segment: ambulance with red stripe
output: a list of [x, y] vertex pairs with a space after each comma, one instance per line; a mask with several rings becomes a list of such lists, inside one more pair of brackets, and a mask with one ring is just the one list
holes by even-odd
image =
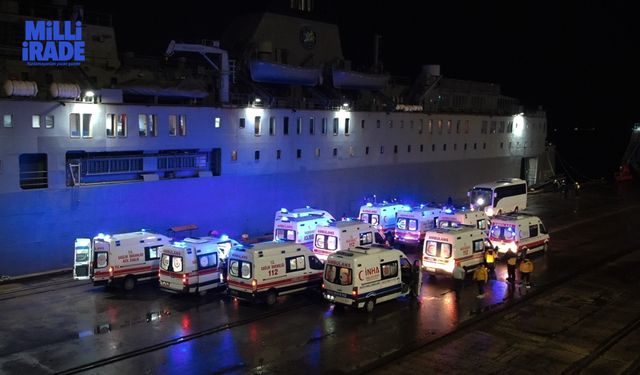
[[263, 300], [269, 305], [275, 304], [278, 296], [320, 287], [324, 265], [305, 245], [288, 242], [263, 242], [253, 245], [248, 245], [242, 248], [233, 248], [227, 261], [227, 279], [229, 294], [237, 298], [252, 301]]
[[402, 210], [397, 213], [397, 217], [395, 233], [396, 240], [401, 243], [411, 245], [418, 245], [424, 238], [426, 231], [435, 228], [438, 220], [442, 214], [442, 210], [440, 207], [421, 204], [421, 205], [413, 207], [408, 210]]
[[315, 232], [315, 236], [313, 244], [313, 252], [322, 261], [326, 260], [329, 255], [337, 251], [353, 249], [358, 246], [366, 247], [374, 244], [374, 229], [372, 225], [363, 222], [359, 220], [348, 220], [335, 222], [328, 226], [318, 226]]
[[511, 214], [495, 216], [491, 221], [491, 227], [489, 233], [489, 237], [493, 244], [498, 247], [498, 255], [503, 255], [508, 252], [512, 252], [518, 254], [528, 254], [533, 252], [542, 251], [546, 252], [548, 248], [548, 244], [550, 237], [547, 230], [541, 221], [537, 216], [521, 213], [513, 213]]
[[285, 212], [281, 211], [281, 215], [276, 214], [276, 218], [274, 222], [274, 233], [273, 237], [274, 241], [288, 241], [300, 244], [306, 244], [307, 247], [311, 248], [314, 237], [315, 231], [318, 226], [325, 226], [335, 221], [335, 218], [327, 211], [309, 208], [303, 208]]
[[438, 218], [438, 227], [441, 228], [454, 227], [462, 225], [470, 225], [482, 230], [488, 229], [488, 215], [483, 211], [457, 210], [456, 209], [446, 208], [443, 212], [442, 216]]
[[486, 232], [473, 226], [458, 226], [460, 227], [441, 228], [426, 232], [423, 248], [423, 255], [422, 262], [423, 270], [427, 272], [430, 276], [440, 275], [451, 276], [456, 263], [460, 261], [460, 264], [467, 272], [475, 268], [484, 262], [484, 251], [493, 245], [487, 238]]
[[125, 290], [130, 290], [134, 289], [138, 281], [157, 279], [160, 254], [160, 247], [171, 242], [168, 236], [143, 231], [110, 235], [100, 234], [91, 240], [80, 238], [76, 239], [74, 270], [74, 278], [79, 280], [86, 279], [91, 279], [95, 285], [122, 285]]
[[220, 237], [187, 238], [161, 247], [159, 275], [160, 286], [163, 291], [174, 293], [198, 293], [203, 296], [208, 290], [217, 288], [226, 284], [226, 277], [225, 260], [232, 248], [242, 245], [224, 235]]
[[389, 203], [385, 201], [381, 203], [367, 203], [360, 208], [359, 214], [358, 218], [362, 221], [370, 224], [377, 228], [381, 226], [383, 230], [395, 228], [396, 222], [396, 216], [398, 212], [407, 209], [406, 205], [395, 203]]
[[414, 266], [403, 252], [393, 249], [389, 249], [375, 245], [370, 248], [357, 247], [347, 251], [339, 251], [329, 256], [325, 264], [323, 280], [323, 296], [328, 302], [341, 306], [350, 306], [357, 309], [363, 308], [368, 312], [372, 312], [376, 304], [410, 294], [416, 296], [420, 293], [421, 281], [421, 274], [418, 260]]

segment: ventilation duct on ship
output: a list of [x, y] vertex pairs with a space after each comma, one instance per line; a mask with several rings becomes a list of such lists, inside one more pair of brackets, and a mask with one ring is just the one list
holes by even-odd
[[81, 96], [81, 91], [80, 86], [76, 84], [64, 83], [53, 83], [50, 87], [50, 93], [53, 98], [60, 99], [72, 99], [77, 98]]
[[4, 82], [4, 88], [6, 96], [23, 96], [32, 97], [37, 95], [38, 91], [38, 87], [36, 82], [30, 81], [8, 80]]

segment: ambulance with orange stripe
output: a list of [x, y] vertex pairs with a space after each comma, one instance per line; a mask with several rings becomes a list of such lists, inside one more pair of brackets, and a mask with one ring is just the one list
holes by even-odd
[[322, 288], [324, 298], [331, 303], [342, 306], [346, 305], [355, 308], [363, 308], [368, 312], [372, 312], [376, 304], [410, 294], [416, 296], [420, 293], [421, 279], [419, 260], [413, 265], [403, 252], [375, 245], [370, 248], [359, 247], [346, 251], [339, 251], [330, 255], [325, 264]]
[[125, 290], [131, 290], [135, 288], [137, 282], [157, 278], [160, 255], [160, 247], [171, 242], [168, 236], [143, 231], [110, 235], [100, 234], [91, 240], [80, 238], [76, 239], [75, 244], [74, 278], [78, 280], [91, 279], [95, 285], [122, 285]]
[[263, 300], [269, 305], [275, 304], [278, 296], [320, 287], [324, 265], [305, 245], [288, 242], [273, 242], [269, 241], [231, 250], [227, 263], [227, 276], [228, 290], [230, 295], [237, 298], [252, 301]]
[[208, 290], [217, 288], [226, 284], [226, 277], [225, 260], [232, 248], [242, 246], [236, 241], [232, 240], [224, 235], [220, 237], [210, 237], [188, 238], [161, 247], [159, 276], [160, 286], [162, 290], [173, 293], [198, 293], [203, 296]]
[[537, 216], [521, 213], [511, 213], [513, 214], [500, 215], [491, 220], [491, 227], [489, 233], [489, 237], [493, 244], [498, 247], [498, 255], [503, 255], [508, 252], [512, 252], [518, 254], [528, 254], [534, 252], [541, 251], [546, 252], [548, 248], [548, 244], [550, 237], [547, 230], [541, 221]]
[[479, 229], [474, 226], [463, 226], [456, 227], [441, 228], [426, 232], [423, 248], [423, 255], [422, 262], [423, 270], [427, 272], [430, 276], [440, 275], [451, 276], [454, 268], [457, 262], [468, 272], [484, 262], [484, 253], [486, 248], [493, 247], [491, 243], [487, 238], [485, 231]]

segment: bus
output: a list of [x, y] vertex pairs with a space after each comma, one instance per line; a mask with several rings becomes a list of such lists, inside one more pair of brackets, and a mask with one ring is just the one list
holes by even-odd
[[518, 178], [509, 178], [491, 182], [485, 183], [474, 186], [468, 193], [470, 200], [470, 206], [472, 210], [483, 210], [489, 216], [498, 215], [510, 212], [517, 212], [527, 207], [527, 186], [526, 181]]

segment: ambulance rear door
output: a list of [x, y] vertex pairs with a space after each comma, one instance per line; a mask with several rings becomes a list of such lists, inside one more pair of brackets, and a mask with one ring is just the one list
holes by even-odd
[[74, 248], [74, 257], [73, 276], [75, 280], [85, 280], [90, 278], [91, 268], [91, 239], [87, 238], [76, 238]]

